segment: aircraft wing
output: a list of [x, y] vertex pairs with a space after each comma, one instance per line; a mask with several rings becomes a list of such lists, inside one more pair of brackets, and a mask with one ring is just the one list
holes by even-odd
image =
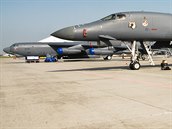
[[98, 48], [98, 47], [97, 43], [92, 44], [88, 42], [64, 42], [62, 43], [48, 43], [48, 45], [56, 51], [58, 55], [71, 55], [82, 54], [86, 54], [86, 50], [92, 48]]
[[109, 41], [112, 40], [116, 40], [116, 39], [108, 35], [99, 35], [99, 39], [103, 42], [108, 46], [113, 46], [111, 42]]
[[79, 49], [83, 49], [81, 50], [86, 49], [93, 47], [96, 48], [98, 47], [97, 43], [94, 42], [94, 43], [89, 42], [91, 43], [87, 42], [60, 42], [56, 43], [49, 43], [47, 44], [55, 50], [57, 50], [57, 48], [64, 48]]

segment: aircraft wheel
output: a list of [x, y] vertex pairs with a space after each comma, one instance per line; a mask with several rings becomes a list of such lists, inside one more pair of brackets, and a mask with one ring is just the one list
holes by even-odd
[[104, 60], [111, 60], [112, 58], [113, 57], [109, 55], [109, 56], [104, 57]]
[[132, 70], [134, 70], [133, 65], [134, 64], [130, 63], [129, 68]]
[[112, 59], [112, 56], [107, 56], [107, 59], [110, 60]]
[[129, 67], [130, 67], [131, 70], [139, 70], [140, 68], [141, 67], [139, 62], [133, 62], [135, 63], [130, 63]]

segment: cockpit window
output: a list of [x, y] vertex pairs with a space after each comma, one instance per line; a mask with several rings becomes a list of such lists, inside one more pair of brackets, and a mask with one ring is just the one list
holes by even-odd
[[101, 19], [103, 21], [111, 20], [116, 19], [116, 14], [111, 14], [113, 15], [110, 15], [106, 17]]
[[121, 14], [113, 14], [101, 19], [103, 21], [112, 20], [116, 19], [121, 20], [123, 20], [127, 17], [125, 16], [127, 15], [123, 14], [119, 13]]
[[116, 15], [117, 19], [122, 20], [123, 20], [127, 17], [126, 16], [125, 14], [118, 14]]
[[79, 24], [81, 25], [76, 25], [75, 24], [74, 29], [79, 28], [83, 26], [83, 24]]

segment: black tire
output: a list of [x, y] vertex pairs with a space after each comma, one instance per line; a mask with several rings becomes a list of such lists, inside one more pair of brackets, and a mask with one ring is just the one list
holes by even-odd
[[129, 67], [130, 67], [131, 70], [139, 70], [141, 66], [139, 62], [133, 62], [135, 63], [130, 63]]
[[107, 58], [107, 57], [103, 57], [103, 58], [106, 62]]
[[113, 57], [109, 55], [109, 56], [104, 57], [104, 60], [111, 60], [112, 58]]
[[135, 70], [139, 70], [140, 68], [140, 63], [138, 62], [134, 62], [133, 65], [133, 69]]
[[112, 60], [112, 56], [107, 56], [108, 61], [109, 60]]
[[133, 63], [130, 63], [129, 68], [132, 70], [134, 70], [133, 65]]

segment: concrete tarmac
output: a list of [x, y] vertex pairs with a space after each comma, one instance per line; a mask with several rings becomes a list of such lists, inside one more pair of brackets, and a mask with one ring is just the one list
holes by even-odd
[[[129, 62], [129, 59], [123, 59], [117, 57], [110, 61], [102, 61], [102, 59], [75, 61], [76, 60], [68, 61], [62, 61], [55, 63], [24, 63], [24, 59], [0, 59], [0, 129], [172, 129], [172, 71], [161, 71], [159, 64], [161, 63], [162, 58], [155, 58], [155, 63], [158, 65], [151, 67], [147, 61], [141, 61], [142, 67], [140, 70], [136, 71], [129, 70], [128, 66]], [[172, 64], [172, 58], [167, 58], [168, 62]]]

